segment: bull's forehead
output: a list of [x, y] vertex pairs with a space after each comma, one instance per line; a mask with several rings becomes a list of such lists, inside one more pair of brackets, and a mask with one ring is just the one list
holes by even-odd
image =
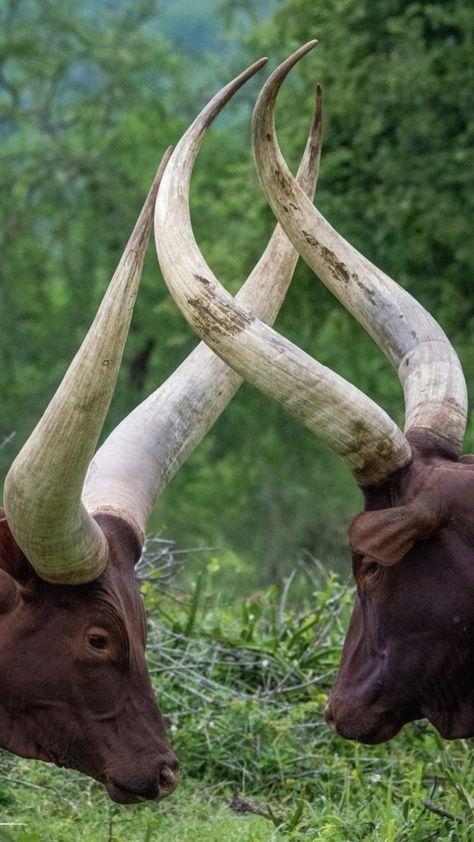
[[29, 583], [28, 587], [23, 589], [14, 617], [10, 617], [9, 622], [14, 622], [18, 634], [53, 639], [58, 635], [71, 639], [83, 635], [89, 627], [105, 625], [120, 642], [120, 646], [135, 658], [144, 652], [146, 633], [146, 625], [143, 603], [139, 595], [132, 566], [126, 574], [111, 561], [102, 575], [94, 582], [78, 586], [64, 586], [52, 585], [36, 578]]

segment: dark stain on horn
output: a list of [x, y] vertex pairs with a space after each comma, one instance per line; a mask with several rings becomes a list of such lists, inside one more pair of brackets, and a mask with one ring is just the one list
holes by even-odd
[[[359, 279], [358, 279], [356, 275], [352, 275], [355, 281], [362, 292], [367, 298], [372, 305], [376, 306], [376, 302], [374, 292], [365, 284]], [[412, 333], [415, 339], [417, 334]]]
[[200, 282], [206, 286], [210, 286], [212, 283], [212, 281], [205, 277], [198, 274], [195, 274], [195, 278]]
[[[311, 233], [304, 229], [302, 229], [302, 233], [308, 245], [319, 251], [326, 264], [332, 273], [335, 279], [346, 284], [350, 283], [350, 273], [346, 266], [342, 261], [338, 260], [335, 254], [329, 249], [321, 244]], [[291, 208], [295, 209], [295, 204], [290, 204]]]
[[[193, 326], [203, 338], [213, 335], [227, 336], [234, 336], [240, 333], [253, 322], [253, 318], [245, 313], [236, 311], [233, 306], [223, 301], [216, 301], [211, 290], [205, 287], [200, 297], [191, 296], [187, 299], [193, 313]], [[210, 285], [209, 281], [205, 282]]]
[[343, 262], [337, 260], [333, 254], [329, 250], [325, 249], [324, 250], [326, 253], [325, 258], [335, 279], [340, 281], [346, 284], [349, 283], [350, 278], [350, 274]]

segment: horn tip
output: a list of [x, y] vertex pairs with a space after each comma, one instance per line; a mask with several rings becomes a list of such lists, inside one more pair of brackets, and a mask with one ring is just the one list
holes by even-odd
[[303, 45], [294, 52], [290, 58], [294, 59], [295, 62], [300, 58], [305, 55], [317, 46], [319, 42], [318, 39], [312, 39]]
[[250, 66], [249, 70], [253, 73], [257, 72], [263, 66], [268, 63], [269, 58], [265, 56], [263, 57], [262, 57], [253, 64]]

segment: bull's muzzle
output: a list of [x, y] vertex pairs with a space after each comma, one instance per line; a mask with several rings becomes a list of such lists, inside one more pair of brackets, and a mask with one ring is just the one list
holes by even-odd
[[362, 705], [352, 704], [346, 699], [342, 702], [331, 695], [324, 713], [326, 723], [337, 735], [343, 738], [368, 744], [378, 744], [389, 740], [396, 735], [404, 723], [409, 720], [401, 716], [398, 711], [385, 710], [377, 706], [373, 707]]
[[160, 801], [173, 793], [179, 782], [179, 767], [175, 757], [171, 757], [165, 761], [156, 761], [146, 764], [149, 768], [145, 770], [145, 763], [141, 763], [139, 769], [137, 763], [127, 770], [109, 770], [105, 784], [108, 793], [112, 800], [121, 804], [134, 804], [150, 800]]

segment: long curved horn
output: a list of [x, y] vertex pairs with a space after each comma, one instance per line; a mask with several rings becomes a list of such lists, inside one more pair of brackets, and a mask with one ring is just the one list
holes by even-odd
[[321, 365], [239, 305], [221, 286], [206, 263], [194, 239], [189, 213], [189, 183], [192, 163], [187, 146], [178, 144], [161, 185], [155, 212], [155, 239], [159, 261], [165, 279], [176, 302], [194, 329], [218, 355], [243, 377], [282, 405], [314, 432], [321, 436], [345, 459], [362, 483], [374, 482], [408, 463], [412, 457], [410, 446], [401, 432], [381, 409], [352, 385]]
[[[152, 506], [174, 474], [210, 428], [242, 383], [242, 379], [204, 344], [200, 343], [168, 380], [116, 427], [98, 451], [91, 464], [84, 491], [83, 500], [89, 512], [110, 511], [129, 521], [141, 541]], [[275, 319], [292, 277], [299, 256], [278, 224], [262, 257], [237, 295], [237, 299], [265, 321], [271, 323]], [[318, 88], [315, 111], [306, 147], [296, 179], [308, 196], [313, 196], [316, 185], [321, 147], [321, 92]], [[225, 88], [201, 113], [180, 142], [181, 152], [191, 170], [205, 131], [229, 95]], [[231, 84], [237, 89], [240, 79]]]
[[114, 389], [141, 276], [144, 257], [149, 239], [157, 190], [171, 151], [167, 150], [126, 248], [91, 327], [63, 380], [37, 426], [11, 467], [5, 482], [4, 503], [9, 526], [18, 544], [41, 578], [54, 583], [77, 584], [93, 580], [103, 571], [108, 559], [107, 543], [100, 529], [80, 502], [85, 476], [102, 428]]
[[298, 187], [281, 154], [275, 135], [273, 112], [276, 97], [282, 82], [291, 68], [315, 43], [310, 42], [281, 64], [264, 85], [255, 107], [253, 122], [254, 152], [257, 169], [268, 200], [278, 220], [305, 261], [331, 291], [355, 317], [380, 347], [397, 371], [404, 389], [406, 412], [405, 432], [427, 431], [457, 456], [462, 448], [467, 414], [467, 398], [465, 382], [458, 358], [447, 337], [431, 315], [408, 293], [364, 257], [333, 229]]

